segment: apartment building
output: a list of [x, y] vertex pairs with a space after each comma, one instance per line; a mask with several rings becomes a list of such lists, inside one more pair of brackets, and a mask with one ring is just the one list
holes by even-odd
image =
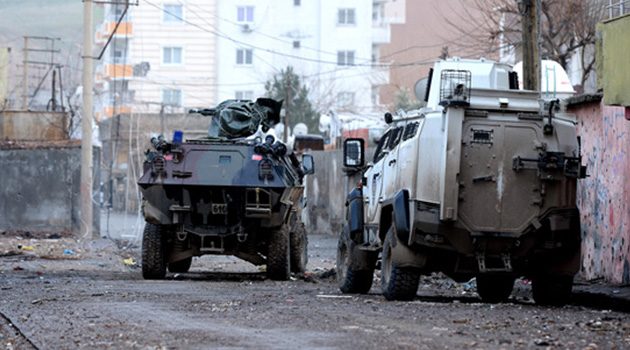
[[117, 23], [125, 11], [125, 5], [119, 4], [104, 5], [104, 21], [96, 32], [96, 47], [103, 48], [110, 41], [96, 70], [96, 86], [101, 90], [95, 101], [96, 108], [95, 115], [98, 120], [119, 114], [140, 113], [179, 112], [190, 106], [211, 105], [216, 102], [216, 37], [214, 33], [216, 4], [214, 0], [192, 0], [182, 1], [142, 0], [136, 5], [129, 6], [116, 31], [112, 36]]
[[380, 46], [390, 41], [389, 25], [383, 15], [383, 5], [387, 0], [306, 1], [296, 0], [224, 0], [208, 1], [140, 0], [137, 6], [130, 6], [113, 36], [114, 29], [125, 8], [124, 4], [104, 5], [105, 19], [96, 34], [96, 44], [102, 48], [110, 41], [96, 73], [96, 81], [101, 93], [97, 99], [97, 118], [106, 118], [117, 114], [134, 112], [145, 113], [158, 112], [164, 108], [172, 109], [211, 105], [230, 98], [254, 98], [264, 95], [264, 84], [282, 69], [291, 65], [310, 90], [312, 103], [321, 110], [333, 109], [362, 113], [375, 111], [378, 107], [378, 87], [388, 82], [387, 67], [379, 63]]
[[347, 0], [343, 1], [329, 0], [313, 1], [291, 0], [234, 0], [230, 1], [220, 1], [217, 7], [217, 27], [220, 34], [217, 39], [218, 60], [217, 65], [218, 99], [239, 98], [254, 98], [265, 94], [264, 84], [283, 69], [291, 65], [310, 91], [310, 100], [318, 110], [325, 112], [331, 109], [364, 114], [379, 111], [378, 89], [388, 81], [388, 67], [379, 63], [380, 46], [390, 42], [389, 24], [385, 18], [383, 5], [388, 0]]

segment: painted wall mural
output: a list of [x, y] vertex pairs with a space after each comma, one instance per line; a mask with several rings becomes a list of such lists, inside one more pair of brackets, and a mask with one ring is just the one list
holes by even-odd
[[577, 201], [581, 212], [583, 246], [581, 276], [587, 279], [602, 278], [606, 281], [617, 283], [630, 283], [630, 159], [628, 153], [630, 149], [630, 121], [625, 119], [626, 109], [622, 107], [605, 106], [602, 101], [577, 105], [569, 109], [570, 113], [576, 114], [578, 122], [578, 133], [581, 137], [583, 164], [587, 164], [589, 177], [579, 181]]

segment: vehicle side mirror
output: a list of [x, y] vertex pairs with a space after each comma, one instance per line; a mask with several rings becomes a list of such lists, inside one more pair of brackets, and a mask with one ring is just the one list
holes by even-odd
[[364, 166], [364, 145], [365, 141], [360, 138], [352, 138], [344, 140], [344, 153], [344, 166], [349, 167], [353, 167], [355, 168]]
[[304, 154], [302, 157], [302, 165], [303, 171], [305, 175], [312, 174], [314, 173], [314, 163], [313, 156], [309, 154]]
[[384, 115], [384, 120], [386, 124], [391, 124], [393, 121], [393, 117], [391, 113], [387, 112]]

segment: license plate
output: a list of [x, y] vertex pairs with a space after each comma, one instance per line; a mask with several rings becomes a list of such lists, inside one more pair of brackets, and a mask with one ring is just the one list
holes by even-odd
[[227, 213], [227, 204], [212, 204], [212, 214], [215, 215], [226, 215]]

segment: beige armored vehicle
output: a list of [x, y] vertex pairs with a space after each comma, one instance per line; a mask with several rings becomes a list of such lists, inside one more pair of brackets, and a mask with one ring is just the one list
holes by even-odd
[[543, 304], [560, 304], [566, 302], [572, 288], [573, 278], [580, 265], [580, 224], [576, 198], [576, 180], [586, 175], [582, 166], [574, 116], [559, 112], [559, 101], [544, 101], [538, 92], [518, 91], [518, 78], [508, 65], [482, 60], [454, 59], [436, 62], [428, 85], [427, 108], [402, 114], [395, 121], [389, 113], [385, 118], [391, 125], [379, 142], [373, 158], [365, 164], [363, 140], [347, 139], [344, 144], [344, 166], [359, 173], [357, 184], [347, 197], [347, 222], [340, 237], [337, 263], [340, 290], [347, 293], [366, 293], [371, 287], [375, 268], [381, 267], [382, 292], [388, 300], [409, 300], [416, 295], [420, 275], [440, 271], [461, 282], [476, 276], [478, 294], [486, 302], [502, 302], [510, 296], [515, 279], [522, 276], [532, 279], [535, 302]]

